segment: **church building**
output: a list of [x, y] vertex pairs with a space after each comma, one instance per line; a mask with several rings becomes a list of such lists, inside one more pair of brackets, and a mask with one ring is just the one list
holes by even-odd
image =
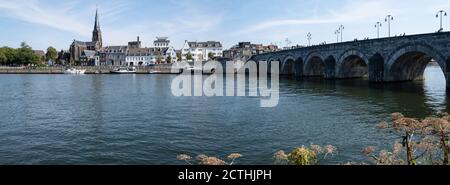
[[88, 56], [82, 56], [87, 53], [93, 54], [91, 53], [95, 53], [97, 54], [101, 49], [103, 44], [102, 41], [102, 33], [100, 27], [98, 12], [96, 9], [94, 28], [94, 29], [92, 33], [92, 40], [90, 41], [80, 41], [74, 40], [70, 46], [70, 63], [73, 65], [90, 65], [96, 62], [91, 61], [86, 61], [87, 57]]

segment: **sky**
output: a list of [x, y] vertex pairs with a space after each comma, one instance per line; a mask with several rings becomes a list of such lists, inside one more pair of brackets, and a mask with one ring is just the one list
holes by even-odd
[[[450, 0], [288, 0], [0, 0], [0, 46], [18, 47], [23, 40], [35, 49], [45, 50], [49, 45], [59, 49], [67, 49], [73, 40], [90, 41], [94, 23], [95, 11], [98, 7], [104, 45], [124, 45], [140, 36], [144, 46], [150, 47], [157, 36], [168, 36], [175, 49], [180, 49], [185, 41], [207, 41], [212, 40], [221, 41], [226, 49], [242, 41], [266, 44], [276, 44], [280, 46], [295, 45], [306, 45], [308, 41], [306, 36], [309, 31], [312, 35], [311, 44], [324, 42], [331, 43], [336, 41], [335, 31], [340, 25], [344, 25], [343, 38], [349, 40], [377, 37], [376, 22], [383, 22], [380, 32], [382, 37], [387, 36], [388, 29], [384, 19], [388, 14], [393, 15], [394, 19], [391, 24], [391, 34], [416, 34], [434, 32], [439, 29], [439, 19], [435, 17], [438, 10], [447, 10], [450, 14]], [[444, 18], [444, 29], [450, 30], [450, 16]]]

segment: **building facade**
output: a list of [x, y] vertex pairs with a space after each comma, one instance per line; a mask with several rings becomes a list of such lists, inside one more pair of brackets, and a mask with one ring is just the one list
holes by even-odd
[[99, 65], [106, 66], [121, 66], [126, 65], [126, 57], [128, 50], [128, 46], [109, 46], [102, 48], [100, 55], [101, 55], [101, 64]]
[[83, 66], [99, 66], [100, 64], [100, 56], [97, 51], [89, 50], [84, 50], [80, 58], [80, 65]]
[[191, 42], [185, 41], [185, 43], [181, 51], [182, 56], [182, 60], [192, 61], [196, 62], [200, 62], [214, 59], [216, 57], [221, 57], [223, 56], [223, 52], [222, 45], [221, 43], [217, 41], [197, 42]]
[[168, 37], [157, 37], [153, 44], [154, 44], [154, 47], [157, 48], [166, 48], [170, 47], [170, 40], [168, 40]]
[[238, 44], [223, 52], [224, 58], [231, 60], [235, 60], [239, 59], [240, 60], [245, 61], [249, 59], [254, 55], [270, 52], [279, 51], [278, 46], [274, 45], [269, 45], [265, 46], [261, 44], [253, 44], [250, 42], [239, 42]]

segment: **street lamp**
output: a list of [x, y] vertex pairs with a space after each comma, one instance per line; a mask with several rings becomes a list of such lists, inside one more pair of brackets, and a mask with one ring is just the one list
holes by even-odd
[[308, 31], [307, 38], [309, 42], [309, 46], [311, 46], [311, 44], [312, 34], [309, 32]]
[[390, 25], [392, 20], [393, 22], [394, 18], [392, 15], [387, 15], [386, 19], [385, 17], [385, 22], [388, 22], [388, 37], [390, 37], [391, 33], [391, 26]]
[[337, 40], [337, 44], [339, 41], [340, 30], [339, 29], [335, 31], [336, 38]]
[[341, 42], [343, 42], [343, 30], [345, 29], [343, 25], [340, 25], [338, 30], [340, 31], [341, 37]]
[[439, 32], [442, 31], [443, 31], [443, 17], [446, 16], [447, 16], [447, 12], [443, 10], [441, 10], [436, 14], [436, 18], [440, 18], [440, 27]]
[[375, 28], [377, 28], [377, 37], [380, 38], [380, 30], [379, 32], [380, 28], [381, 26], [382, 28], [382, 23], [378, 22], [375, 24]]

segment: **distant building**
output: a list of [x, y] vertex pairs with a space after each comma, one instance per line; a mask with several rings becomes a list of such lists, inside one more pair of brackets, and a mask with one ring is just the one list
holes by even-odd
[[102, 33], [100, 27], [99, 19], [98, 15], [98, 11], [96, 11], [95, 18], [94, 29], [92, 33], [92, 40], [90, 41], [80, 41], [74, 40], [70, 46], [71, 61], [72, 61], [79, 64], [81, 63], [81, 57], [85, 49], [86, 50], [95, 51], [99, 51], [102, 47]]
[[56, 59], [55, 64], [60, 65], [66, 65], [70, 63], [70, 58], [71, 56], [70, 51], [66, 50], [61, 50], [58, 54], [57, 61]]
[[100, 64], [100, 57], [97, 51], [89, 50], [84, 50], [81, 55], [80, 60], [82, 66], [99, 66]]
[[149, 48], [129, 48], [129, 49], [127, 52], [125, 61], [127, 66], [146, 66], [150, 65], [155, 64], [152, 59], [153, 55], [150, 50]]
[[174, 47], [170, 45], [170, 40], [167, 38], [169, 37], [156, 37], [156, 40], [152, 43], [154, 44], [154, 48], [159, 49], [162, 55], [163, 59], [164, 60], [158, 63], [172, 63], [177, 61], [178, 60], [177, 58], [176, 51]]
[[134, 41], [128, 42], [128, 47], [129, 49], [136, 48], [140, 48], [142, 47], [141, 43], [142, 44], [140, 40], [140, 37], [138, 36], [136, 41]]
[[108, 46], [101, 49], [101, 64], [99, 65], [106, 66], [121, 66], [126, 65], [126, 57], [128, 49], [128, 46]]
[[165, 48], [170, 47], [170, 40], [168, 40], [168, 37], [157, 37], [157, 38], [154, 42], [154, 47], [157, 48]]
[[261, 54], [268, 52], [270, 52], [279, 51], [278, 46], [274, 45], [271, 45], [265, 46], [261, 44], [253, 44], [250, 42], [239, 42], [238, 44], [232, 47], [228, 50], [225, 50], [223, 53], [224, 58], [226, 58], [230, 60], [235, 60], [239, 59], [245, 61], [249, 59], [254, 55]]
[[[185, 41], [185, 43], [181, 51], [182, 56], [182, 60], [188, 60], [188, 56], [190, 55], [191, 56], [193, 61], [197, 62], [210, 60], [214, 58], [215, 57], [221, 57], [223, 56], [223, 52], [222, 45], [221, 43], [217, 41], [197, 42], [191, 42]], [[209, 55], [213, 55], [213, 58], [210, 58]]]

